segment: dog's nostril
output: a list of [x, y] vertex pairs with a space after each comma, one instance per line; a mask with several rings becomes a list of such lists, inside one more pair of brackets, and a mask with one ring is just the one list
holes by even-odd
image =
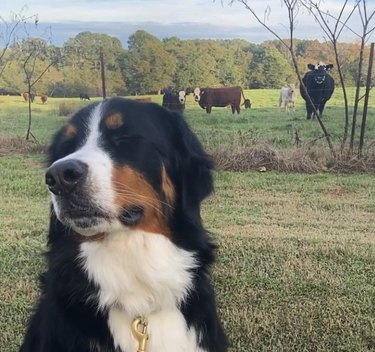
[[47, 172], [45, 179], [45, 183], [50, 187], [52, 187], [56, 185], [56, 181], [52, 175], [51, 175]]
[[67, 183], [74, 183], [76, 182], [82, 177], [83, 173], [83, 172], [77, 169], [72, 168], [64, 171], [63, 172], [62, 176], [64, 181]]

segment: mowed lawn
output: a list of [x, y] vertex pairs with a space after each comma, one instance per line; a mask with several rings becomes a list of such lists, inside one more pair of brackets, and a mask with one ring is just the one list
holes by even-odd
[[[375, 351], [375, 175], [292, 174], [268, 172], [264, 173], [252, 172], [241, 173], [217, 171], [215, 175], [216, 191], [204, 204], [202, 216], [206, 226], [218, 244], [218, 260], [212, 271], [221, 316], [230, 341], [230, 352], [265, 351]], [[0, 344], [0, 351], [17, 351], [32, 304], [37, 297], [37, 276], [44, 268], [42, 253], [46, 250], [45, 241], [48, 226], [49, 198], [44, 182], [44, 154], [8, 154], [0, 157]], [[245, 126], [251, 130], [257, 128], [260, 136], [272, 136], [276, 131], [269, 128], [279, 126], [280, 141], [288, 141], [285, 135], [287, 120], [292, 119], [309, 134], [314, 133], [314, 122], [305, 122], [302, 106], [298, 106], [294, 116], [278, 113], [275, 105], [276, 91], [264, 91], [259, 100], [264, 99], [264, 105], [235, 117], [223, 109], [208, 118], [203, 111], [188, 104], [186, 115], [193, 128], [202, 138], [206, 146], [221, 146], [230, 128], [233, 136]], [[26, 105], [15, 97], [0, 97], [0, 136], [2, 143], [9, 138], [23, 136], [25, 131]], [[51, 99], [48, 105], [35, 104], [34, 134], [42, 144], [47, 143], [57, 127], [65, 123], [67, 118], [55, 115], [62, 100]], [[76, 99], [69, 102], [78, 106], [83, 104]], [[338, 111], [339, 106], [334, 106], [327, 113]], [[272, 101], [267, 108], [267, 98]]]

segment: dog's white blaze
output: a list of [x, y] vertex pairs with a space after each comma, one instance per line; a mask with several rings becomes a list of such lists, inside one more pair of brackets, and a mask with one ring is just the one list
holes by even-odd
[[99, 287], [99, 309], [109, 308], [109, 317], [108, 321], [115, 343], [124, 351], [136, 351], [136, 342], [131, 333], [131, 321], [140, 314], [145, 315], [149, 321], [149, 352], [172, 351], [199, 352], [195, 330], [187, 328], [185, 320], [178, 308], [180, 303], [186, 298], [192, 286], [192, 271], [197, 265], [194, 254], [179, 248], [164, 236], [132, 230], [122, 233], [118, 232], [105, 237], [102, 241], [85, 242], [80, 245], [80, 257], [82, 264], [90, 279], [94, 281]]
[[[91, 115], [87, 117], [88, 123], [87, 127], [88, 131], [88, 136], [84, 144], [78, 150], [71, 154], [54, 162], [53, 165], [66, 160], [73, 159], [79, 160], [85, 163], [88, 167], [88, 173], [86, 186], [90, 188], [91, 198], [94, 204], [100, 209], [111, 216], [116, 217], [116, 209], [114, 205], [115, 196], [111, 181], [112, 169], [112, 162], [108, 154], [103, 151], [99, 146], [100, 138], [99, 124], [102, 118], [101, 109], [101, 102], [93, 111]], [[76, 228], [73, 221], [70, 221], [73, 228], [82, 235], [91, 235], [100, 232], [106, 231], [111, 227], [119, 227], [119, 224], [110, 223], [102, 218], [100, 223], [87, 229]], [[57, 216], [59, 217], [59, 208], [56, 196], [52, 193], [52, 201]]]

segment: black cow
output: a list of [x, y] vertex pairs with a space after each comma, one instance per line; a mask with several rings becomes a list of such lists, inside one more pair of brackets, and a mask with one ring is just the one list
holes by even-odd
[[162, 102], [162, 106], [172, 111], [183, 113], [184, 109], [185, 109], [186, 93], [185, 91], [180, 91], [176, 93], [168, 89], [163, 89], [163, 93], [164, 93]]
[[310, 71], [305, 74], [302, 80], [307, 90], [308, 95], [309, 95], [313, 105], [310, 104], [308, 97], [301, 84], [300, 91], [302, 97], [306, 103], [307, 119], [315, 118], [314, 107], [319, 114], [319, 117], [322, 117], [324, 108], [326, 103], [331, 97], [334, 91], [334, 80], [327, 72], [334, 67], [332, 64], [326, 64], [320, 63], [316, 65], [308, 64]]
[[83, 100], [90, 100], [90, 96], [89, 98], [88, 94], [84, 93], [80, 93], [80, 99]]
[[241, 95], [242, 95], [245, 101], [246, 107], [250, 107], [251, 105], [250, 101], [244, 97], [242, 88], [239, 85], [234, 87], [210, 88], [194, 88], [194, 97], [201, 107], [201, 108], [206, 109], [206, 113], [211, 113], [212, 107], [223, 107], [230, 106], [233, 114], [237, 111], [238, 115], [240, 113]]

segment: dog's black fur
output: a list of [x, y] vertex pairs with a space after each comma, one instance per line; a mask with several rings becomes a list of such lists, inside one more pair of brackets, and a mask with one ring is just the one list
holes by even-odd
[[[153, 103], [144, 103], [118, 98], [113, 98], [102, 102], [105, 111], [118, 111], [126, 116], [126, 132], [123, 126], [115, 132], [103, 129], [103, 148], [111, 152], [111, 157], [117, 163], [126, 164], [141, 172], [156, 191], [160, 193], [160, 161], [163, 163], [176, 191], [176, 198], [173, 210], [168, 212], [168, 223], [172, 236], [171, 241], [180, 248], [196, 253], [199, 265], [194, 271], [193, 289], [180, 308], [188, 327], [194, 327], [200, 337], [200, 347], [207, 352], [223, 352], [227, 350], [227, 342], [216, 312], [215, 294], [208, 280], [209, 267], [214, 259], [214, 247], [202, 224], [200, 214], [200, 203], [213, 191], [212, 169], [213, 163], [181, 115], [169, 111]], [[77, 260], [79, 253], [79, 246], [83, 239], [58, 220], [52, 210], [48, 237], [47, 270], [42, 276], [40, 282], [41, 295], [29, 322], [24, 340], [20, 352], [117, 352], [107, 322], [107, 311], [98, 309], [97, 302], [98, 287], [89, 279]], [[85, 124], [86, 119], [98, 104], [94, 103], [82, 109], [72, 117], [71, 122], [76, 126], [77, 132], [74, 138], [67, 138], [63, 127], [55, 136], [49, 151], [49, 164], [75, 151], [86, 137]], [[131, 152], [124, 152], [127, 141], [121, 139], [125, 134], [132, 139]], [[143, 162], [146, 157], [149, 163]]]

